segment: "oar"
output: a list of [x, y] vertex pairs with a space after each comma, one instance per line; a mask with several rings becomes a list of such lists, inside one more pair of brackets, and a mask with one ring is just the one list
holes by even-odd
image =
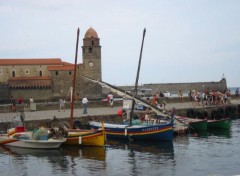
[[185, 125], [193, 130], [194, 130], [194, 128], [184, 122], [180, 120], [175, 117], [173, 118], [175, 119], [181, 123]]

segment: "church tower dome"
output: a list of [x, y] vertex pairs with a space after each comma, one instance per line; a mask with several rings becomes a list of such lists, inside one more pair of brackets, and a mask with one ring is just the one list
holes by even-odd
[[91, 27], [86, 31], [85, 36], [85, 38], [98, 38], [98, 35], [96, 31]]

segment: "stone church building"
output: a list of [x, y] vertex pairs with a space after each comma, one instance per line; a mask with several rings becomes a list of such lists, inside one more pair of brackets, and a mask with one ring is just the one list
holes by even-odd
[[[74, 68], [74, 64], [65, 62], [58, 58], [37, 58], [33, 59], [0, 59], [0, 99], [8, 99], [12, 96], [16, 98], [22, 97], [26, 100], [32, 97], [36, 100], [51, 100], [56, 99], [57, 101], [60, 97], [65, 98], [70, 97], [71, 89], [73, 82]], [[102, 87], [98, 85], [88, 81], [83, 78], [82, 75], [85, 75], [96, 80], [102, 80], [101, 55], [101, 51], [100, 40], [97, 33], [94, 29], [90, 27], [86, 32], [83, 40], [82, 53], [82, 57], [83, 63], [77, 64], [76, 73], [76, 85], [75, 94], [81, 98], [86, 95], [90, 99], [94, 99], [102, 97]]]

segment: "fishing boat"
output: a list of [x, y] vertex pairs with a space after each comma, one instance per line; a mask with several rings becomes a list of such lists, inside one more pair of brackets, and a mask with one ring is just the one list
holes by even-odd
[[190, 130], [197, 131], [206, 131], [208, 127], [208, 123], [206, 119], [202, 119], [190, 118], [183, 116], [176, 116], [175, 114], [175, 119], [180, 120], [185, 123], [189, 126]]
[[[146, 29], [144, 29], [143, 34], [142, 44], [140, 54], [138, 68], [135, 85], [134, 95], [130, 93], [128, 93], [112, 85], [107, 83], [100, 80], [97, 81], [83, 75], [84, 78], [93, 82], [100, 84], [100, 85], [109, 89], [113, 92], [125, 98], [130, 99], [132, 103], [131, 106], [130, 116], [129, 123], [127, 124], [116, 124], [104, 123], [104, 129], [105, 127], [107, 137], [112, 138], [124, 139], [133, 140], [161, 140], [172, 141], [173, 137], [173, 122], [174, 114], [170, 117], [168, 121], [163, 121], [158, 123], [154, 123], [154, 120], [149, 123], [143, 123], [133, 124], [133, 113], [135, 105], [139, 100], [143, 105], [149, 106], [149, 104], [143, 100], [137, 95], [137, 90], [139, 74], [140, 69], [142, 52], [145, 34], [146, 33]], [[101, 126], [100, 122], [92, 121], [88, 123], [92, 128], [97, 129]], [[159, 113], [161, 112], [154, 107], [150, 107], [154, 109]], [[161, 113], [162, 116], [166, 116], [165, 114]]]
[[101, 127], [95, 130], [88, 130], [72, 129], [68, 129], [68, 134], [66, 137], [66, 142], [63, 144], [68, 145], [73, 145], [90, 146], [104, 146], [106, 141], [105, 134], [105, 129], [104, 131]]
[[[167, 122], [165, 123], [153, 125], [132, 125], [132, 126], [121, 124], [116, 124], [104, 123], [104, 127], [108, 138], [112, 138], [132, 140], [149, 140], [153, 141], [160, 140], [168, 141], [172, 141], [173, 135], [173, 127], [172, 123]], [[101, 123], [99, 122], [94, 121], [90, 121], [89, 124], [92, 128], [97, 129], [101, 127]]]
[[230, 127], [230, 118], [222, 118], [224, 119], [220, 119], [216, 120], [218, 119], [207, 120], [207, 125], [208, 129], [229, 129]]
[[1, 134], [0, 137], [0, 145], [3, 145], [17, 147], [25, 148], [38, 149], [55, 149], [60, 147], [66, 140], [66, 139], [61, 137], [59, 138], [49, 138], [47, 129], [41, 128], [40, 128], [36, 131], [26, 131], [25, 127], [23, 126], [17, 126], [17, 127], [9, 129], [7, 133], [5, 134]]
[[75, 59], [74, 69], [72, 91], [71, 96], [71, 108], [70, 121], [70, 125], [68, 126], [63, 126], [65, 127], [60, 129], [63, 130], [63, 133], [66, 133], [66, 141], [64, 144], [68, 145], [72, 145], [91, 146], [104, 146], [105, 144], [106, 138], [104, 128], [103, 128], [96, 130], [87, 130], [77, 129], [73, 129], [73, 119], [74, 103], [75, 97], [74, 99], [75, 89], [76, 77], [77, 57], [78, 49], [79, 31], [80, 31], [78, 27], [77, 34], [76, 50]]

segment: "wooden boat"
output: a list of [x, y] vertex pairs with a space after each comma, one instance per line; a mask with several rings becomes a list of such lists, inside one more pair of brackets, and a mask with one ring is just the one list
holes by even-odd
[[[173, 135], [173, 124], [167, 122], [165, 123], [153, 125], [132, 125], [132, 126], [121, 124], [116, 124], [104, 123], [104, 127], [106, 132], [107, 137], [112, 138], [124, 139], [131, 140], [157, 140], [172, 141]], [[101, 127], [101, 122], [92, 121], [88, 123], [92, 128], [97, 129]]]
[[182, 122], [186, 123], [190, 128], [190, 130], [199, 131], [206, 131], [208, 126], [207, 120], [205, 119], [200, 119], [190, 118], [183, 116], [176, 116], [175, 114], [175, 119], [180, 120]]
[[0, 137], [0, 145], [12, 146], [17, 147], [25, 148], [40, 149], [53, 149], [58, 148], [67, 140], [64, 138], [57, 138], [59, 139], [52, 138], [48, 138], [48, 134], [46, 129], [41, 128], [37, 131], [33, 132], [34, 131], [27, 132], [24, 126], [17, 126], [19, 127], [12, 128], [8, 130], [7, 134], [1, 134]]
[[207, 120], [207, 127], [210, 129], [229, 129], [230, 127], [230, 118], [223, 118], [225, 119], [211, 120]]
[[63, 144], [68, 145], [73, 145], [90, 146], [104, 146], [106, 141], [105, 135], [105, 131], [101, 129], [93, 130], [84, 130], [70, 129], [68, 130], [68, 134], [66, 137], [66, 142]]

